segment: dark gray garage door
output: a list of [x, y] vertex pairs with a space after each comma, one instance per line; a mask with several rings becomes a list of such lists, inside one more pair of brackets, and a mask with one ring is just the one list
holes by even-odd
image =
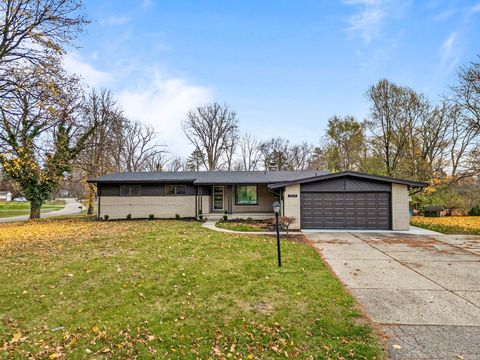
[[301, 193], [301, 218], [302, 228], [309, 229], [390, 229], [390, 193], [386, 192], [365, 192], [361, 193], [347, 192], [328, 193], [322, 192]]

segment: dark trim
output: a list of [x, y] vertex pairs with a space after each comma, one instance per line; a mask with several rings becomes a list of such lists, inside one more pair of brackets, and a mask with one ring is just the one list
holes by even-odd
[[401, 184], [420, 188], [428, 186], [428, 183], [414, 181], [412, 180], [393, 178], [384, 176], [374, 175], [356, 172], [350, 171], [345, 171], [332, 174], [321, 175], [302, 179], [291, 181], [279, 182], [267, 185], [270, 189], [274, 189], [284, 187], [289, 185], [309, 183], [310, 182], [321, 181], [340, 177], [344, 177], [348, 176], [366, 179], [387, 182]]
[[[255, 184], [235, 184], [234, 196], [235, 202], [235, 206], [258, 206], [258, 186]], [[252, 204], [239, 204], [237, 201], [237, 187], [239, 187], [240, 186], [255, 186], [256, 190], [256, 203]]]

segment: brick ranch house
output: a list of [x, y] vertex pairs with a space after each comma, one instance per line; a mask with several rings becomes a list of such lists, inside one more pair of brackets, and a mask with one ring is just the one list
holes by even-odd
[[208, 219], [218, 219], [226, 212], [230, 218], [268, 218], [273, 216], [272, 203], [280, 200], [282, 215], [295, 218], [295, 222], [290, 227], [296, 229], [354, 229], [409, 230], [409, 189], [421, 189], [428, 184], [414, 181], [352, 172], [329, 173], [324, 171], [206, 171], [204, 172], [157, 172], [117, 173], [98, 177], [89, 181], [97, 185], [98, 218], [104, 218], [106, 214], [111, 219], [125, 219], [129, 213], [132, 218], [148, 218], [151, 214], [156, 218], [173, 218], [177, 216], [194, 218], [201, 214]]

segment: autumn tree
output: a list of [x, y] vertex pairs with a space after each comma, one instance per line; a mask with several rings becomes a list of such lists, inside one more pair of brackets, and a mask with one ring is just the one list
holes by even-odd
[[187, 119], [183, 124], [183, 129], [185, 134], [196, 150], [203, 154], [202, 159], [204, 167], [208, 170], [216, 170], [220, 168], [222, 162], [232, 148], [234, 142], [238, 135], [238, 120], [235, 111], [231, 110], [227, 104], [221, 105], [217, 103], [213, 103], [197, 107], [196, 109], [192, 110], [187, 113]]
[[288, 170], [304, 170], [308, 169], [310, 162], [311, 157], [313, 154], [313, 146], [305, 141], [301, 143], [292, 145], [289, 150], [289, 161]]
[[0, 68], [4, 69], [7, 64], [21, 64], [43, 65], [50, 64], [52, 60], [65, 53], [65, 48], [72, 45], [78, 34], [88, 22], [81, 12], [83, 8], [83, 2], [78, 0], [1, 0], [0, 5], [0, 39]]
[[8, 82], [15, 85], [10, 88], [8, 95], [0, 98], [0, 141], [3, 151], [0, 155], [0, 164], [6, 174], [20, 185], [25, 196], [30, 201], [31, 207], [30, 218], [39, 218], [41, 208], [57, 185], [70, 170], [73, 161], [80, 151], [84, 149], [89, 138], [99, 124], [84, 124], [79, 116], [81, 101], [80, 92], [77, 79], [65, 75], [60, 68], [46, 70], [39, 66], [31, 66], [13, 69], [8, 76]]
[[328, 169], [332, 171], [342, 171], [349, 170], [360, 171], [362, 167], [362, 161], [366, 144], [365, 143], [365, 125], [357, 120], [352, 116], [347, 116], [343, 117], [337, 116], [333, 116], [328, 121], [325, 142], [325, 152]]
[[369, 120], [367, 124], [372, 135], [370, 139], [371, 148], [375, 156], [378, 156], [383, 162], [385, 175], [394, 176], [397, 174], [397, 168], [400, 162], [407, 152], [410, 145], [409, 142], [412, 138], [413, 130], [415, 128], [427, 105], [425, 98], [408, 87], [399, 86], [385, 79], [370, 87], [367, 94], [371, 104]]

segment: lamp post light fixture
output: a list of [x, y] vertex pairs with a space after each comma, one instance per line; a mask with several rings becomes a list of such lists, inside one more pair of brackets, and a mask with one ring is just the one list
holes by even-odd
[[276, 222], [276, 226], [277, 246], [278, 266], [281, 267], [281, 255], [280, 242], [279, 223], [279, 215], [281, 206], [279, 202], [275, 201], [272, 205], [273, 210], [274, 210]]

